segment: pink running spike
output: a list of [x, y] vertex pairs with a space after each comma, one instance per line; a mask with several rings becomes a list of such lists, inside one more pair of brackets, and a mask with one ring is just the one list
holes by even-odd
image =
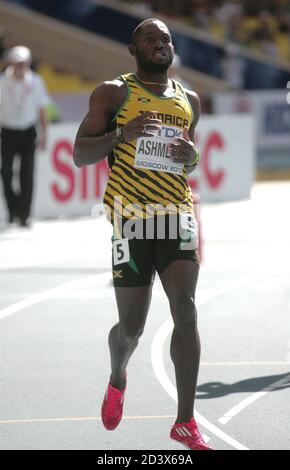
[[123, 410], [124, 398], [126, 387], [122, 390], [120, 390], [114, 387], [109, 383], [102, 405], [101, 414], [102, 420], [104, 427], [108, 430], [114, 430], [119, 424], [122, 418]]
[[174, 425], [171, 430], [170, 437], [184, 445], [186, 447], [192, 450], [214, 450], [208, 446], [203, 439], [201, 434], [198, 429], [198, 427], [194, 418], [192, 418], [190, 422], [186, 423], [179, 423]]

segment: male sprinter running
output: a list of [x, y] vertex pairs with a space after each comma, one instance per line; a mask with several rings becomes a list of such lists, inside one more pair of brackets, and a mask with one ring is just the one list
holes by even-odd
[[[168, 70], [173, 60], [174, 52], [170, 32], [164, 23], [156, 19], [148, 19], [139, 24], [133, 33], [130, 54], [136, 58], [137, 72], [124, 75], [114, 80], [102, 83], [92, 92], [89, 111], [81, 124], [77, 134], [74, 150], [74, 162], [78, 167], [96, 163], [109, 155], [110, 173], [104, 197], [105, 205], [110, 208], [113, 225], [113, 278], [119, 317], [119, 321], [109, 333], [109, 345], [111, 357], [111, 377], [101, 410], [104, 427], [109, 430], [115, 429], [121, 420], [127, 376], [126, 367], [143, 331], [150, 304], [154, 275], [157, 270], [170, 305], [170, 309], [174, 324], [170, 352], [175, 369], [178, 398], [177, 418], [169, 436], [193, 450], [209, 450], [200, 433], [194, 418], [194, 404], [200, 356], [200, 344], [195, 303], [195, 293], [199, 270], [197, 247], [190, 243], [196, 238], [193, 197], [185, 177], [196, 167], [199, 156], [194, 144], [194, 131], [200, 115], [200, 103], [196, 93], [184, 89], [178, 82], [168, 79]], [[141, 236], [133, 238], [123, 234], [127, 220], [143, 221], [155, 221], [157, 213], [149, 211], [157, 204], [160, 208], [170, 206], [171, 212], [164, 214], [161, 208], [159, 216], [165, 221], [166, 238], [161, 240], [155, 228], [153, 237], [146, 237], [143, 225]], [[169, 238], [169, 216], [174, 214], [172, 207], [179, 208], [178, 215], [182, 230], [173, 238]]]

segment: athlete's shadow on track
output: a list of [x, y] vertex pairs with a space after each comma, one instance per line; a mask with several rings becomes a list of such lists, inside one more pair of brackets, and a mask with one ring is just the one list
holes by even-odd
[[259, 392], [268, 387], [274, 383], [287, 378], [284, 383], [277, 385], [270, 389], [270, 391], [277, 391], [285, 389], [290, 387], [290, 372], [285, 374], [253, 378], [245, 380], [240, 381], [232, 384], [228, 384], [221, 382], [211, 382], [200, 385], [197, 388], [197, 392], [196, 399], [205, 399], [216, 398], [228, 395], [235, 393], [252, 392]]

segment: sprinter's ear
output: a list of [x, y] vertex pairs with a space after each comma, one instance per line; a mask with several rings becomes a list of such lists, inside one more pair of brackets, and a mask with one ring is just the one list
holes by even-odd
[[129, 51], [131, 56], [135, 57], [136, 46], [135, 48], [135, 46], [131, 44], [129, 47]]

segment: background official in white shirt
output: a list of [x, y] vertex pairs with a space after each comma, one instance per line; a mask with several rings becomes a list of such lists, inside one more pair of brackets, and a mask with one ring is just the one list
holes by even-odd
[[[30, 216], [33, 188], [34, 157], [36, 145], [44, 150], [46, 144], [47, 126], [45, 111], [45, 106], [50, 102], [43, 79], [30, 69], [31, 65], [31, 53], [29, 49], [23, 46], [16, 46], [9, 51], [7, 59], [9, 65], [4, 73], [0, 75], [0, 90], [1, 94], [0, 109], [1, 144], [1, 174], [5, 198], [8, 211], [8, 222], [12, 223], [16, 218], [23, 227], [29, 226], [28, 220]], [[20, 193], [16, 193], [12, 186], [13, 176], [13, 163], [17, 154], [20, 158], [20, 179], [19, 183]]]

